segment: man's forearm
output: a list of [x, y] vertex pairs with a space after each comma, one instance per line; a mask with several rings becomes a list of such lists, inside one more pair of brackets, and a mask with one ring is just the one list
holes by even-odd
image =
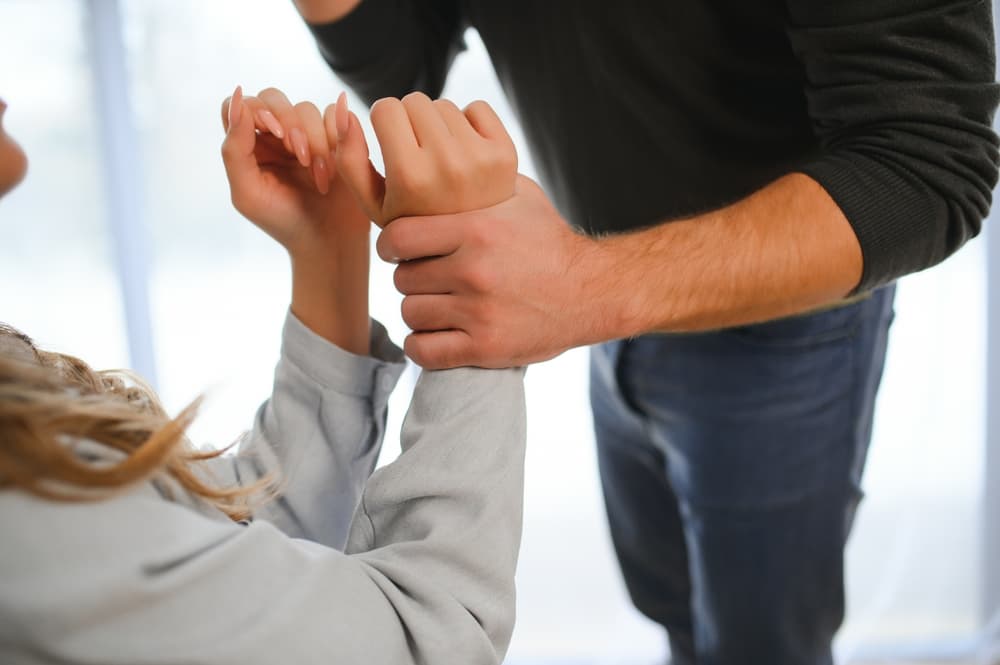
[[595, 315], [605, 322], [592, 328], [599, 338], [610, 339], [657, 331], [700, 331], [766, 320], [814, 309], [844, 299], [860, 281], [863, 263], [861, 250], [852, 228], [837, 205], [817, 182], [804, 175], [791, 173], [734, 205], [690, 219], [672, 222], [641, 231], [594, 240], [590, 255], [599, 267], [587, 281], [598, 291], [592, 299]]
[[490, 209], [457, 215], [399, 218], [384, 228], [377, 244], [380, 257], [398, 263], [394, 284], [404, 295], [402, 317], [416, 332], [406, 340], [406, 352], [417, 364], [434, 369], [457, 366], [506, 367], [541, 361], [574, 347], [658, 331], [698, 331], [760, 321], [818, 308], [844, 298], [856, 287], [862, 275], [862, 252], [851, 225], [825, 190], [808, 176], [795, 174], [782, 178], [736, 204], [714, 212], [621, 235], [598, 238], [583, 236], [571, 230], [535, 182], [519, 177], [514, 198]]
[[363, 0], [292, 0], [304, 20], [310, 23], [317, 24], [329, 23], [340, 19], [350, 13]]

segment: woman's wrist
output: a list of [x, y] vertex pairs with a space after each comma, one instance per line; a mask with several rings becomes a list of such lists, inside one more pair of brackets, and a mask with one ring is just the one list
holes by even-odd
[[347, 351], [360, 355], [368, 355], [370, 330], [368, 300], [369, 264], [369, 235], [367, 230], [363, 233], [329, 243], [318, 243], [309, 249], [290, 254], [292, 269], [292, 313], [305, 325], [316, 334]]

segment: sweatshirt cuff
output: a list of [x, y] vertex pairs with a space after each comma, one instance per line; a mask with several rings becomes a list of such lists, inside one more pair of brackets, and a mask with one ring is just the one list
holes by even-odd
[[405, 356], [400, 348], [391, 341], [385, 328], [375, 319], [370, 320], [370, 342], [371, 356], [362, 356], [348, 352], [314, 333], [289, 311], [284, 322], [281, 355], [283, 361], [289, 362], [325, 389], [356, 396], [367, 396], [376, 391], [387, 393], [393, 389], [406, 366]]

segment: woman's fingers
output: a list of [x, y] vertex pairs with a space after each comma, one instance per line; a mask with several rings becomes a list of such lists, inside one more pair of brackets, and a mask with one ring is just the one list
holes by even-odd
[[233, 95], [224, 106], [227, 131], [221, 150], [227, 176], [230, 183], [233, 202], [238, 211], [246, 214], [253, 209], [259, 174], [259, 168], [254, 153], [256, 141], [256, 130], [249, 110], [244, 103], [241, 88], [237, 87]]
[[387, 170], [391, 164], [410, 164], [419, 154], [419, 147], [407, 110], [399, 99], [391, 98], [384, 98], [375, 102], [371, 109], [370, 116], [371, 122], [379, 143]]
[[307, 167], [311, 165], [311, 152], [306, 134], [296, 109], [282, 92], [274, 88], [266, 88], [259, 93], [257, 97], [263, 102], [269, 112], [275, 117], [282, 128], [284, 135], [283, 141], [287, 150], [295, 155], [302, 166]]
[[[282, 161], [282, 155], [288, 155], [292, 160], [297, 160], [287, 143], [287, 134], [276, 117], [261, 99], [251, 96], [244, 96], [242, 100], [244, 106], [250, 113], [254, 121], [255, 128], [261, 132], [258, 143], [258, 150], [263, 146], [267, 147], [267, 161]], [[231, 98], [226, 98], [223, 102], [221, 112], [224, 131], [228, 131], [229, 125], [228, 113]]]
[[285, 135], [284, 129], [263, 101], [256, 97], [251, 96], [249, 97], [244, 97], [244, 103], [250, 110], [255, 123], [255, 127], [260, 131], [271, 135], [283, 142]]
[[[252, 97], [245, 98], [244, 104], [250, 108], [257, 129], [278, 139], [288, 155], [304, 167], [309, 168], [317, 190], [323, 195], [329, 191], [333, 171], [330, 157], [331, 149], [322, 115], [317, 107], [308, 101], [293, 105], [279, 89], [267, 88], [260, 92], [256, 98]], [[269, 142], [268, 146], [271, 152], [274, 144]]]
[[445, 99], [438, 99], [433, 102], [433, 105], [452, 136], [464, 145], [468, 145], [471, 141], [478, 140], [482, 138], [479, 134], [472, 126], [463, 112], [452, 101]]
[[318, 108], [310, 102], [301, 102], [294, 107], [309, 147], [311, 158], [311, 168], [318, 191], [322, 194], [326, 194], [330, 187], [330, 175], [329, 156], [331, 151], [323, 118]]
[[254, 126], [249, 117], [249, 112], [245, 105], [242, 93], [242, 88], [238, 86], [231, 97], [224, 102], [224, 109], [226, 130], [226, 136], [223, 142], [223, 157], [227, 159], [226, 164], [235, 163], [246, 160], [252, 160], [256, 137]]
[[[329, 192], [332, 180], [339, 171], [368, 215], [380, 225], [407, 209], [406, 205], [390, 205], [400, 210], [386, 211], [386, 181], [371, 163], [368, 145], [356, 116], [348, 111], [345, 95], [323, 113], [314, 105], [305, 101], [294, 106], [280, 90], [266, 87], [257, 97], [243, 98], [239, 105], [240, 114], [247, 112], [248, 129], [261, 132], [255, 146], [260, 164], [300, 165], [309, 169], [317, 190], [322, 194]], [[479, 156], [471, 163], [483, 166], [484, 156], [496, 152], [493, 148], [513, 145], [496, 113], [484, 102], [474, 102], [463, 111], [447, 100], [432, 101], [423, 93], [413, 93], [400, 100], [390, 98], [378, 101], [372, 108], [371, 119], [382, 150], [387, 170], [401, 199], [393, 193], [393, 202], [398, 203], [409, 195], [416, 201], [411, 207], [421, 208], [420, 201], [428, 195], [428, 187], [444, 187], [436, 180], [453, 181], [467, 171], [463, 165], [469, 156]], [[228, 126], [237, 115], [227, 102], [223, 103], [223, 125]], [[333, 154], [336, 160], [336, 171], [331, 163]], [[444, 169], [435, 179], [434, 171]]]
[[438, 109], [430, 99], [425, 94], [418, 92], [407, 94], [401, 101], [406, 110], [416, 139], [421, 148], [430, 149], [441, 149], [450, 144], [452, 136]]
[[[328, 105], [323, 113], [323, 119], [328, 143], [331, 147], [331, 151], [336, 151], [339, 143], [337, 121], [338, 123], [338, 109], [340, 105], [340, 99], [346, 99], [346, 94], [342, 92], [337, 102]], [[347, 111], [345, 102], [344, 107], [345, 115]]]
[[381, 226], [384, 222], [382, 215], [385, 191], [385, 181], [371, 163], [369, 149], [364, 133], [356, 116], [348, 110], [346, 95], [342, 94], [335, 105], [330, 105], [326, 110], [324, 120], [328, 136], [336, 136], [337, 143], [335, 151], [338, 171], [369, 218]]
[[278, 139], [283, 141], [285, 138], [285, 131], [281, 124], [273, 113], [259, 100], [254, 100], [260, 103], [260, 108], [256, 109], [255, 117], [256, 117], [258, 126], [262, 126], [270, 133]]
[[500, 119], [490, 105], [483, 101], [478, 100], [469, 104], [465, 109], [464, 114], [475, 130], [486, 139], [512, 144], [510, 137]]

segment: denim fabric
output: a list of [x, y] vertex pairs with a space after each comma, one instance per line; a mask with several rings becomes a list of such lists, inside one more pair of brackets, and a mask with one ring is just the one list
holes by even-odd
[[843, 550], [861, 494], [860, 481], [871, 433], [874, 402], [884, 362], [894, 289], [889, 285], [862, 301], [831, 310], [759, 324], [700, 334], [653, 335], [594, 346], [591, 359], [591, 393], [602, 482], [613, 541], [631, 598], [641, 612], [667, 628], [674, 665], [827, 665], [832, 663], [831, 641], [844, 615]]

